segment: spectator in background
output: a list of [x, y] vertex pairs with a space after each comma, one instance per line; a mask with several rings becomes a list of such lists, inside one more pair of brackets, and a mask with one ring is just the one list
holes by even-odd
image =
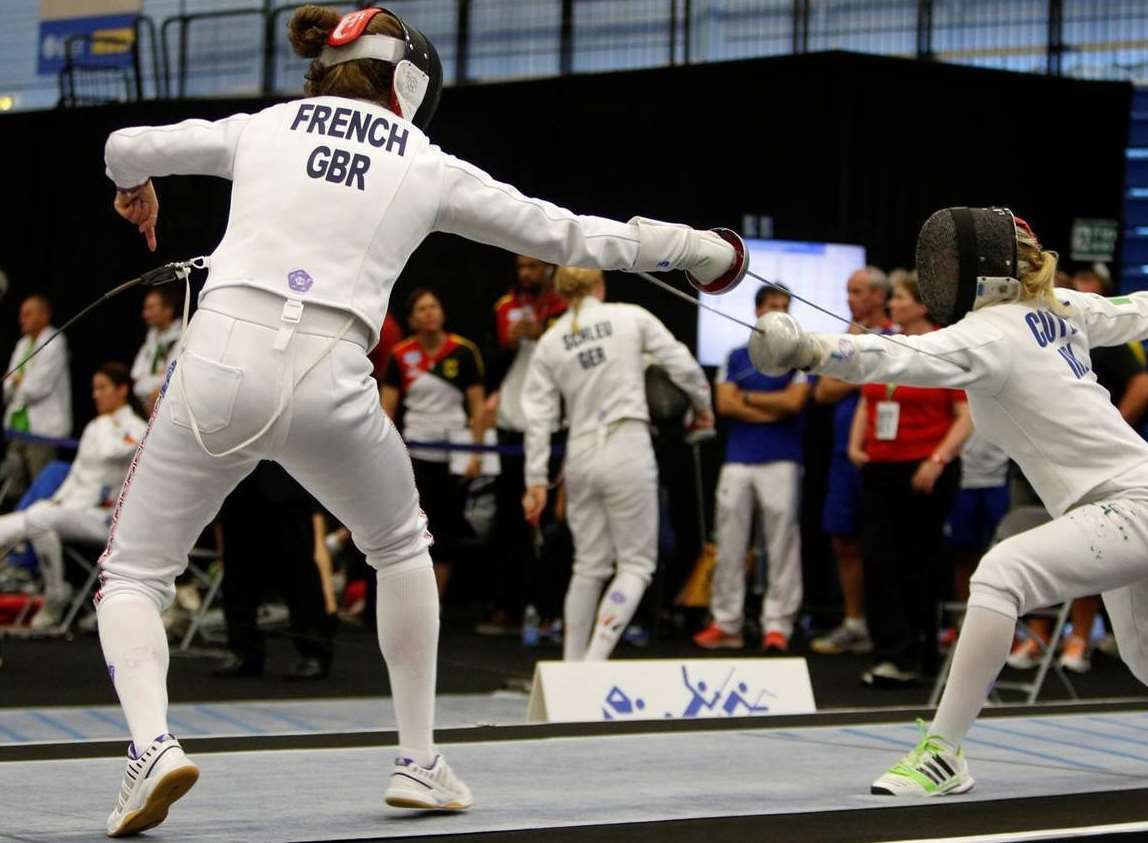
[[332, 664], [337, 616], [333, 595], [324, 588], [321, 569], [331, 567], [324, 540], [321, 510], [312, 497], [276, 463], [262, 460], [226, 499], [220, 514], [224, 566], [223, 607], [227, 630], [229, 653], [212, 675], [228, 678], [262, 676], [267, 648], [258, 624], [258, 608], [268, 588], [281, 592], [286, 601], [290, 618], [290, 631], [299, 659], [286, 678], [294, 680], [313, 680], [328, 677]]
[[[861, 486], [860, 473], [850, 460], [848, 453], [850, 433], [861, 387], [825, 375], [818, 380], [812, 396], [818, 404], [836, 404], [833, 425], [833, 451], [822, 517], [823, 530], [830, 536], [837, 563], [844, 606], [843, 622], [828, 634], [811, 642], [812, 651], [823, 654], [869, 653], [872, 645], [865, 618], [865, 587], [857, 519]], [[892, 331], [892, 325], [886, 313], [890, 285], [888, 277], [878, 267], [868, 266], [853, 272], [847, 280], [847, 300], [853, 321], [873, 330]]]
[[[22, 335], [12, 354], [8, 369], [17, 369], [3, 384], [5, 406], [4, 425], [6, 430], [42, 437], [58, 438], [70, 435], [73, 426], [68, 348], [65, 335], [60, 336], [32, 359], [24, 362], [35, 351], [45, 345], [54, 333], [51, 304], [45, 296], [37, 294], [24, 298], [19, 311], [19, 324]], [[18, 500], [35, 477], [55, 457], [56, 451], [52, 444], [15, 439], [9, 442], [5, 458], [0, 470], [7, 487], [5, 498], [10, 501]]]
[[977, 434], [974, 429], [961, 451], [961, 475], [960, 488], [945, 526], [945, 535], [954, 552], [953, 599], [964, 604], [969, 596], [969, 581], [980, 558], [991, 545], [999, 523], [1008, 511], [1010, 498], [1008, 484], [1009, 460], [1004, 451]]
[[182, 328], [175, 316], [181, 304], [175, 297], [180, 294], [171, 292], [166, 288], [153, 288], [147, 292], [143, 303], [142, 317], [148, 328], [144, 343], [137, 354], [131, 370], [136, 395], [146, 415], [150, 415], [166, 380], [168, 367], [175, 358]]
[[[495, 414], [499, 446], [523, 446], [526, 421], [522, 406], [522, 391], [531, 358], [539, 338], [567, 308], [566, 302], [553, 288], [554, 265], [519, 254], [515, 259], [516, 283], [494, 306], [497, 348], [487, 380], [491, 390], [487, 409]], [[538, 597], [532, 593], [538, 552], [533, 539], [536, 530], [521, 517], [521, 501], [526, 491], [524, 481], [525, 464], [523, 456], [501, 453], [501, 467], [496, 486], [497, 508], [492, 545], [500, 551], [496, 555], [494, 613], [476, 629], [481, 634], [515, 634], [519, 631], [521, 615], [526, 603]], [[544, 527], [553, 519], [553, 499], [539, 522], [544, 537], [553, 533]]]
[[[914, 683], [922, 667], [931, 668], [936, 656], [936, 591], [932, 567], [936, 565], [944, 520], [951, 509], [960, 479], [960, 449], [972, 430], [964, 392], [959, 390], [900, 386], [892, 383], [863, 385], [850, 434], [849, 457], [862, 472], [861, 535], [867, 622], [874, 645], [874, 666], [862, 674], [862, 681], [869, 686], [896, 687]], [[894, 287], [890, 310], [893, 319], [905, 335], [925, 334], [936, 329], [920, 299], [915, 276], [902, 276]]]
[[[1148, 373], [1145, 369], [1143, 346], [1135, 341], [1121, 345], [1090, 349], [1092, 367], [1099, 384], [1108, 390], [1112, 402], [1128, 424], [1143, 434], [1144, 426], [1148, 419]], [[1091, 632], [1100, 607], [1099, 596], [1090, 596], [1074, 600], [1071, 616], [1072, 632], [1065, 642], [1059, 661], [1060, 666], [1076, 673], [1087, 673], [1091, 667]], [[1077, 270], [1072, 276], [1072, 286], [1079, 292], [1108, 296], [1114, 292], [1110, 274], [1104, 265], [1098, 263]], [[1041, 648], [1035, 639], [1030, 638], [1018, 643], [1008, 657], [1008, 665], [1016, 669], [1032, 669], [1040, 663]], [[1047, 643], [1051, 628], [1045, 619], [1034, 619], [1029, 625], [1034, 634]]]
[[[717, 551], [711, 591], [712, 623], [693, 638], [696, 644], [707, 649], [743, 647], [746, 570], [744, 560], [749, 547], [755, 511], [760, 512], [764, 525], [769, 566], [768, 587], [761, 610], [762, 650], [786, 653], [801, 600], [802, 583], [799, 511], [802, 456], [800, 416], [811, 392], [805, 373], [793, 371], [778, 378], [757, 372], [750, 362], [747, 345], [732, 350], [718, 374], [715, 399], [717, 412], [731, 421], [724, 463], [719, 477], [716, 497]], [[756, 318], [770, 311], [788, 312], [791, 296], [775, 288], [761, 287], [755, 295]]]
[[49, 499], [37, 501], [26, 509], [0, 516], [0, 547], [9, 549], [18, 542], [29, 541], [36, 553], [44, 583], [44, 603], [32, 620], [32, 628], [47, 629], [60, 623], [71, 590], [64, 576], [63, 541], [79, 541], [103, 545], [107, 542], [113, 505], [122, 485], [131, 461], [146, 428], [132, 393], [132, 381], [125, 365], [113, 362], [102, 365], [92, 378], [92, 396], [97, 415], [84, 429], [75, 459], [65, 480]]
[[[381, 403], [388, 416], [395, 419], [401, 399], [403, 407], [403, 438], [408, 441], [447, 442], [452, 433], [470, 428], [472, 443], [483, 444], [486, 429], [484, 407], [483, 362], [477, 347], [469, 340], [444, 330], [445, 314], [437, 293], [420, 287], [408, 296], [405, 310], [412, 336], [395, 345], [381, 389]], [[449, 451], [409, 446], [419, 500], [428, 520], [428, 528], [435, 539], [431, 550], [440, 599], [445, 592], [453, 562], [458, 558], [459, 540], [469, 529], [463, 517], [464, 496], [459, 478], [451, 475]], [[470, 480], [480, 475], [482, 464], [481, 453], [470, 454], [463, 475]]]

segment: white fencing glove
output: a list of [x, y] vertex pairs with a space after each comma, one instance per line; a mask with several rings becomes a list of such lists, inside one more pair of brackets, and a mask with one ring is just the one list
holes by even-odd
[[794, 369], [806, 371], [822, 363], [829, 351], [828, 344], [816, 335], [806, 333], [791, 315], [780, 312], [767, 312], [757, 320], [756, 329], [750, 336], [748, 348], [752, 364], [758, 371], [771, 376], [780, 376]]
[[698, 231], [687, 226], [634, 217], [628, 223], [637, 228], [639, 244], [638, 253], [632, 269], [639, 271], [666, 271], [672, 269], [684, 270], [694, 287], [709, 293], [718, 294], [730, 291], [743, 279], [748, 266], [748, 253], [740, 237], [729, 229], [716, 229], [712, 231]]

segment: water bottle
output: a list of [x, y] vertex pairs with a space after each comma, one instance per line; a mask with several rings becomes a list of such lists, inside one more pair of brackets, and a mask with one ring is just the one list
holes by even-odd
[[524, 610], [521, 632], [523, 646], [530, 647], [534, 647], [538, 646], [540, 637], [540, 617], [534, 605], [529, 603]]

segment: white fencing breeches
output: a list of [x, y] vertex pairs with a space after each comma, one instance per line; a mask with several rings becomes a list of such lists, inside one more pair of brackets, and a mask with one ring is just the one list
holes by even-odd
[[64, 595], [65, 581], [62, 542], [73, 541], [104, 545], [107, 539], [109, 529], [110, 509], [98, 507], [81, 509], [67, 508], [42, 499], [24, 510], [0, 516], [0, 547], [8, 548], [22, 541], [30, 541], [40, 563], [45, 595], [49, 599], [59, 599]]
[[[187, 346], [176, 367], [186, 367], [182, 379], [172, 376], [134, 459], [116, 507], [108, 547], [103, 558], [98, 602], [120, 591], [143, 593], [163, 609], [174, 599], [174, 580], [186, 567], [188, 551], [219, 510], [224, 499], [261, 459], [274, 459], [350, 530], [354, 541], [374, 568], [392, 570], [403, 563], [417, 564], [430, 542], [404, 444], [381, 408], [366, 349], [367, 331], [359, 323], [292, 389], [298, 375], [322, 355], [346, 321], [348, 314], [308, 305], [283, 351], [273, 347], [281, 336], [283, 299], [254, 290], [222, 288], [207, 295], [191, 324]], [[204, 452], [192, 434], [185, 403], [190, 399], [206, 446], [217, 453], [243, 442], [267, 423], [286, 394], [286, 409], [266, 434], [238, 452], [217, 459]]]
[[[657, 555], [658, 505], [657, 467], [647, 425], [639, 420], [619, 423], [605, 438], [598, 439], [591, 433], [570, 447], [564, 470], [567, 496], [567, 517], [575, 548], [574, 573], [602, 581], [611, 577], [616, 569], [629, 571], [648, 585], [656, 568]], [[597, 439], [592, 447], [585, 439]]]
[[755, 510], [762, 514], [768, 557], [768, 588], [762, 607], [761, 622], [763, 631], [778, 631], [789, 637], [802, 600], [802, 582], [799, 515], [801, 466], [792, 460], [759, 464], [726, 463], [721, 469], [717, 491], [717, 551], [711, 591], [711, 612], [717, 625], [727, 633], [738, 634], [743, 627], [746, 581], [745, 560], [750, 541]]
[[1122, 497], [1083, 505], [1054, 520], [999, 543], [984, 556], [970, 582], [969, 606], [980, 606], [1012, 617], [1084, 596], [1101, 593], [1109, 613], [1121, 657], [1140, 681], [1148, 685], [1148, 492], [1139, 489], [1133, 497]]

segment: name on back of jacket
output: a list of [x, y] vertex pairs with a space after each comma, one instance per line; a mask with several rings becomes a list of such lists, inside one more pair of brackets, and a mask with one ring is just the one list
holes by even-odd
[[563, 335], [563, 342], [565, 350], [572, 350], [580, 346], [584, 343], [611, 336], [613, 331], [609, 321], [597, 323]]
[[[290, 130], [355, 141], [389, 153], [404, 157], [410, 130], [383, 116], [349, 107], [331, 107], [305, 101], [299, 105], [297, 112], [290, 125]], [[306, 163], [306, 174], [312, 178], [365, 191], [365, 179], [372, 162], [368, 154], [321, 144], [312, 149]]]

